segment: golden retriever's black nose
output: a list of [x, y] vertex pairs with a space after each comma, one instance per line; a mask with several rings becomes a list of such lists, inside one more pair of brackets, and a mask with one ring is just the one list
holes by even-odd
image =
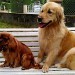
[[40, 17], [38, 17], [38, 22], [41, 23], [42, 22], [42, 18]]

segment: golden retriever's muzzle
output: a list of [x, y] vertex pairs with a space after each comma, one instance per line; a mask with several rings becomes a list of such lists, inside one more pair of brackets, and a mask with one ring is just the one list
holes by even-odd
[[43, 28], [47, 26], [48, 26], [48, 24], [52, 22], [51, 19], [48, 23], [44, 23], [42, 22], [43, 18], [39, 17], [38, 16], [38, 20], [37, 20], [39, 24], [38, 26], [41, 28]]

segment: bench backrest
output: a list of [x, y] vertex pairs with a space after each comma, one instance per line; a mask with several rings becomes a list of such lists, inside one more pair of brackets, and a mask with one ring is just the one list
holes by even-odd
[[[27, 28], [29, 29], [25, 28], [27, 29], [23, 28], [19, 28], [15, 29], [17, 28], [11, 29], [13, 28], [6, 28], [8, 29], [4, 28], [6, 29], [0, 29], [0, 32], [8, 32], [15, 36], [18, 40], [22, 42], [28, 46], [29, 46], [29, 47], [32, 51], [33, 55], [36, 57], [38, 53], [37, 53], [39, 49], [38, 36], [37, 38], [38, 34], [38, 29], [36, 28]], [[4, 59], [2, 55], [2, 53], [0, 53], [0, 61], [4, 61]]]
[[[33, 55], [36, 57], [38, 54], [39, 48], [38, 35], [38, 28], [6, 28], [8, 29], [4, 28], [2, 29], [0, 29], [0, 32], [4, 32], [2, 31], [7, 32], [8, 32], [15, 36], [18, 40], [24, 43], [28, 46], [29, 46], [29, 47], [32, 51]], [[0, 54], [0, 61], [4, 61], [4, 59], [1, 53]], [[73, 28], [69, 28], [69, 30], [74, 31], [75, 31], [75, 30], [74, 26]]]

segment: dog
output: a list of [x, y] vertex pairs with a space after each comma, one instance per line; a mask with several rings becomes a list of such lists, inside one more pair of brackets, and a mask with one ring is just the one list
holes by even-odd
[[39, 29], [39, 41], [40, 49], [38, 54], [37, 63], [40, 63], [43, 59], [45, 55], [46, 57], [45, 62], [42, 68], [43, 73], [44, 72], [48, 72], [49, 68], [50, 67], [56, 63], [54, 62], [58, 62], [57, 65], [58, 63], [60, 67], [65, 67], [71, 69], [75, 69], [75, 34], [73, 32], [69, 31], [65, 25], [65, 20], [64, 22], [65, 17], [64, 15], [64, 11], [63, 7], [59, 4], [54, 2], [48, 2], [46, 3], [45, 3], [42, 7], [40, 12], [38, 16], [38, 21], [39, 25], [38, 23]]
[[0, 66], [1, 67], [10, 67], [14, 68], [17, 67], [22, 66], [22, 70], [27, 69], [34, 68], [38, 69], [42, 67], [41, 66], [40, 64], [36, 64], [35, 59], [34, 61], [34, 57], [29, 47], [16, 39], [14, 36], [7, 32], [1, 32], [0, 35], [0, 53], [1, 51], [5, 59], [4, 63], [1, 65]]

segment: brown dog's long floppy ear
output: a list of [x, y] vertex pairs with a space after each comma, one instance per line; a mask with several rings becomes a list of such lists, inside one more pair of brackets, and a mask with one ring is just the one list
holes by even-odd
[[14, 50], [17, 48], [18, 42], [13, 35], [10, 34], [9, 39], [9, 47], [13, 49]]
[[57, 22], [60, 23], [61, 21], [65, 19], [64, 12], [64, 10], [62, 6], [61, 7], [61, 4], [59, 8], [57, 8], [56, 13]]

